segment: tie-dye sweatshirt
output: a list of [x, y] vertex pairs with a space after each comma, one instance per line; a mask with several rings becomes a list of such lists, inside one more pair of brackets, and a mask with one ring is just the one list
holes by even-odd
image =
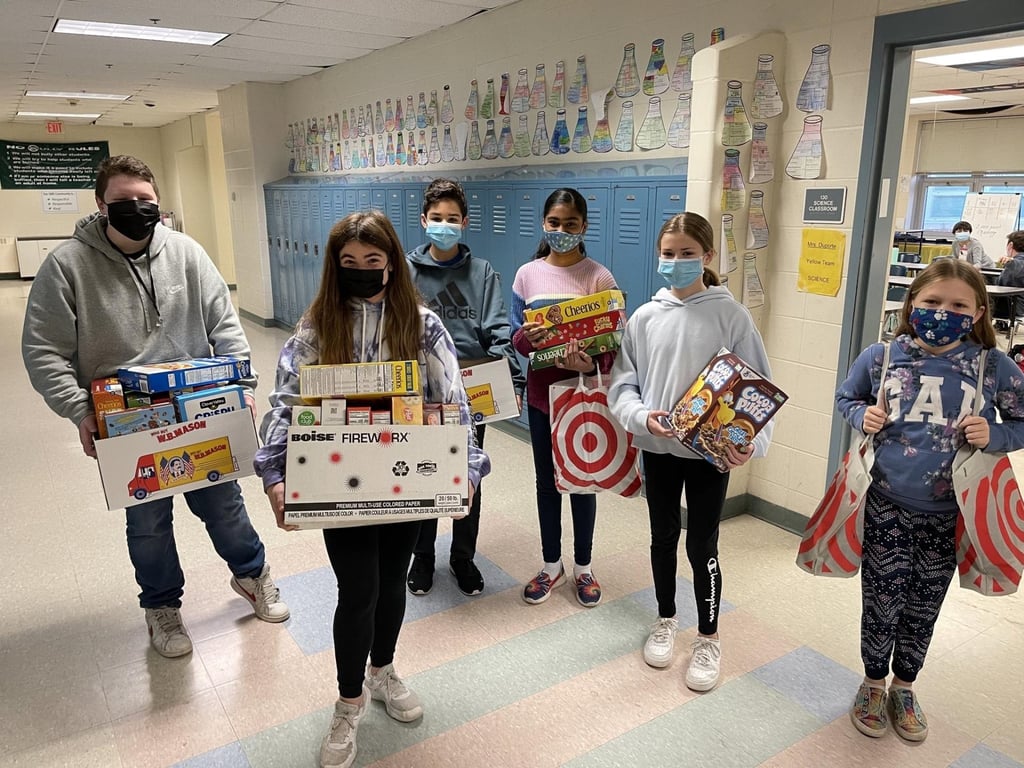
[[[315, 365], [320, 363], [318, 337], [308, 319], [304, 318], [293, 336], [286, 342], [279, 359], [274, 390], [269, 398], [272, 408], [264, 417], [260, 432], [264, 444], [256, 453], [254, 465], [266, 488], [285, 479], [287, 440], [293, 406], [301, 403], [299, 392], [299, 367], [305, 365]], [[467, 426], [469, 477], [474, 488], [478, 487], [482, 478], [491, 471], [488, 455], [476, 445], [468, 403], [453, 342], [437, 315], [421, 306], [422, 330], [419, 359], [420, 375], [425, 403], [456, 403], [460, 405], [461, 423]], [[390, 359], [386, 341], [381, 344], [384, 304], [352, 299], [350, 306], [356, 317], [353, 342], [354, 363]]]

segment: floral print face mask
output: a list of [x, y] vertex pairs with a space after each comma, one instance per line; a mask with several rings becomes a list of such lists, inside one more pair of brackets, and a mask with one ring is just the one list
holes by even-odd
[[969, 335], [972, 331], [974, 322], [972, 316], [943, 309], [913, 308], [909, 317], [909, 323], [922, 343], [930, 347], [940, 347], [948, 345]]

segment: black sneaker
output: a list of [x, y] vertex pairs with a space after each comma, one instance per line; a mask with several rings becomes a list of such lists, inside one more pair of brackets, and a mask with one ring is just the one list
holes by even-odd
[[472, 560], [461, 559], [450, 561], [450, 571], [455, 578], [461, 592], [469, 597], [480, 594], [484, 588], [484, 580], [479, 570]]
[[411, 594], [421, 596], [429, 593], [433, 587], [434, 567], [434, 562], [432, 558], [418, 556], [414, 556], [407, 578], [407, 585]]

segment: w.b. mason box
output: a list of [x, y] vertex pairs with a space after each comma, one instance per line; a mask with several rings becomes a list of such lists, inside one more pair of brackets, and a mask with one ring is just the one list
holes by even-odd
[[468, 427], [464, 425], [426, 426], [369, 425], [365, 426], [307, 427], [293, 426], [289, 428], [285, 488], [285, 522], [304, 528], [339, 527], [443, 517], [460, 517], [468, 514], [469, 477], [468, 472]]

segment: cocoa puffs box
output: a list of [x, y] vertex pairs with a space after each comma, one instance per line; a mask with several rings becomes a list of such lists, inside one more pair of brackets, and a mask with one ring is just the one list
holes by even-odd
[[669, 417], [671, 428], [682, 443], [724, 472], [728, 470], [726, 463], [726, 445], [730, 443], [738, 447], [747, 446], [788, 399], [787, 395], [770, 381], [752, 369], [740, 358], [723, 347], [703, 370], [684, 395], [673, 407]]

